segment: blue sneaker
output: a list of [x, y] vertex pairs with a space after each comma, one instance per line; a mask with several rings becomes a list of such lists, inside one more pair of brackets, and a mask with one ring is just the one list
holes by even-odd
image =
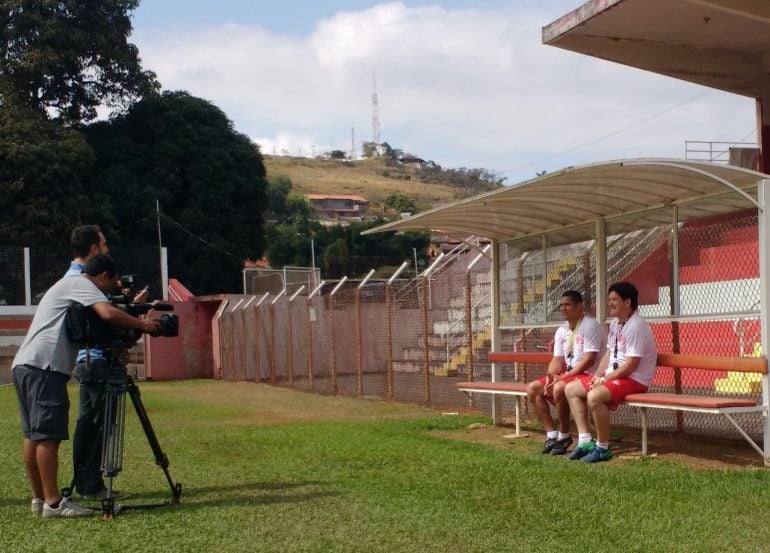
[[581, 462], [594, 463], [600, 462], [607, 461], [611, 459], [613, 455], [611, 449], [607, 447], [607, 449], [596, 446], [586, 455], [580, 459]]
[[568, 457], [569, 460], [580, 460], [587, 455], [593, 450], [595, 449], [595, 441], [591, 441], [586, 443], [579, 444], [574, 448], [572, 452]]

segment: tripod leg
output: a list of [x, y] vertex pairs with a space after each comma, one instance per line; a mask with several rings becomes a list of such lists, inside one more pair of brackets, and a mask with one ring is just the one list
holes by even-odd
[[104, 402], [104, 416], [101, 470], [107, 480], [107, 495], [102, 500], [102, 510], [103, 518], [111, 519], [116, 515], [113, 493], [113, 479], [122, 469], [122, 461], [124, 445], [125, 413], [126, 404], [124, 390], [118, 386], [108, 386], [105, 393]]
[[173, 504], [179, 503], [182, 488], [180, 483], [174, 483], [172, 478], [168, 470], [169, 462], [161, 447], [140, 397], [140, 391], [132, 379], [128, 376], [128, 381], [127, 390], [148, 441], [155, 457], [156, 464], [161, 467], [167, 480], [172, 495], [171, 502]]

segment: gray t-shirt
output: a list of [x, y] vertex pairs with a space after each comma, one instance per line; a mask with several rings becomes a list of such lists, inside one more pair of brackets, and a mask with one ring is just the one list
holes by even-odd
[[49, 369], [70, 375], [74, 364], [77, 348], [68, 338], [65, 326], [66, 313], [69, 306], [78, 303], [88, 307], [97, 303], [109, 301], [106, 297], [92, 281], [85, 277], [65, 277], [57, 282], [46, 292], [37, 308], [29, 330], [22, 345], [14, 358], [13, 366], [24, 364], [42, 369]]

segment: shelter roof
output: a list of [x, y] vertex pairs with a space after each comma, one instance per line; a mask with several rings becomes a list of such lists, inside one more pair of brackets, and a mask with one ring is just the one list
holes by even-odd
[[[672, 222], [671, 211], [665, 207], [679, 205], [679, 220], [705, 217], [757, 206], [756, 189], [759, 181], [770, 176], [746, 169], [722, 164], [672, 159], [643, 158], [602, 162], [568, 168], [508, 187], [476, 196], [371, 229], [365, 233], [388, 231], [431, 231], [481, 236], [502, 242], [530, 238], [532, 248], [539, 247], [541, 234], [549, 233], [549, 243], [571, 243], [588, 239], [584, 225], [593, 225], [598, 218], [606, 218], [611, 231], [613, 218], [625, 227], [619, 230], [646, 228]], [[517, 245], [527, 246], [525, 239]]]
[[543, 28], [542, 33], [543, 43], [584, 54], [758, 99], [767, 88], [770, 69], [770, 3], [766, 0], [591, 0]]

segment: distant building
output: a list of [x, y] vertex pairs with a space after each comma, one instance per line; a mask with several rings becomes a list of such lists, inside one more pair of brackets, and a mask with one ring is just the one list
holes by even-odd
[[321, 221], [341, 221], [360, 220], [366, 216], [368, 210], [369, 204], [368, 200], [360, 196], [354, 195], [335, 195], [307, 194], [306, 196], [314, 209], [317, 218]]

